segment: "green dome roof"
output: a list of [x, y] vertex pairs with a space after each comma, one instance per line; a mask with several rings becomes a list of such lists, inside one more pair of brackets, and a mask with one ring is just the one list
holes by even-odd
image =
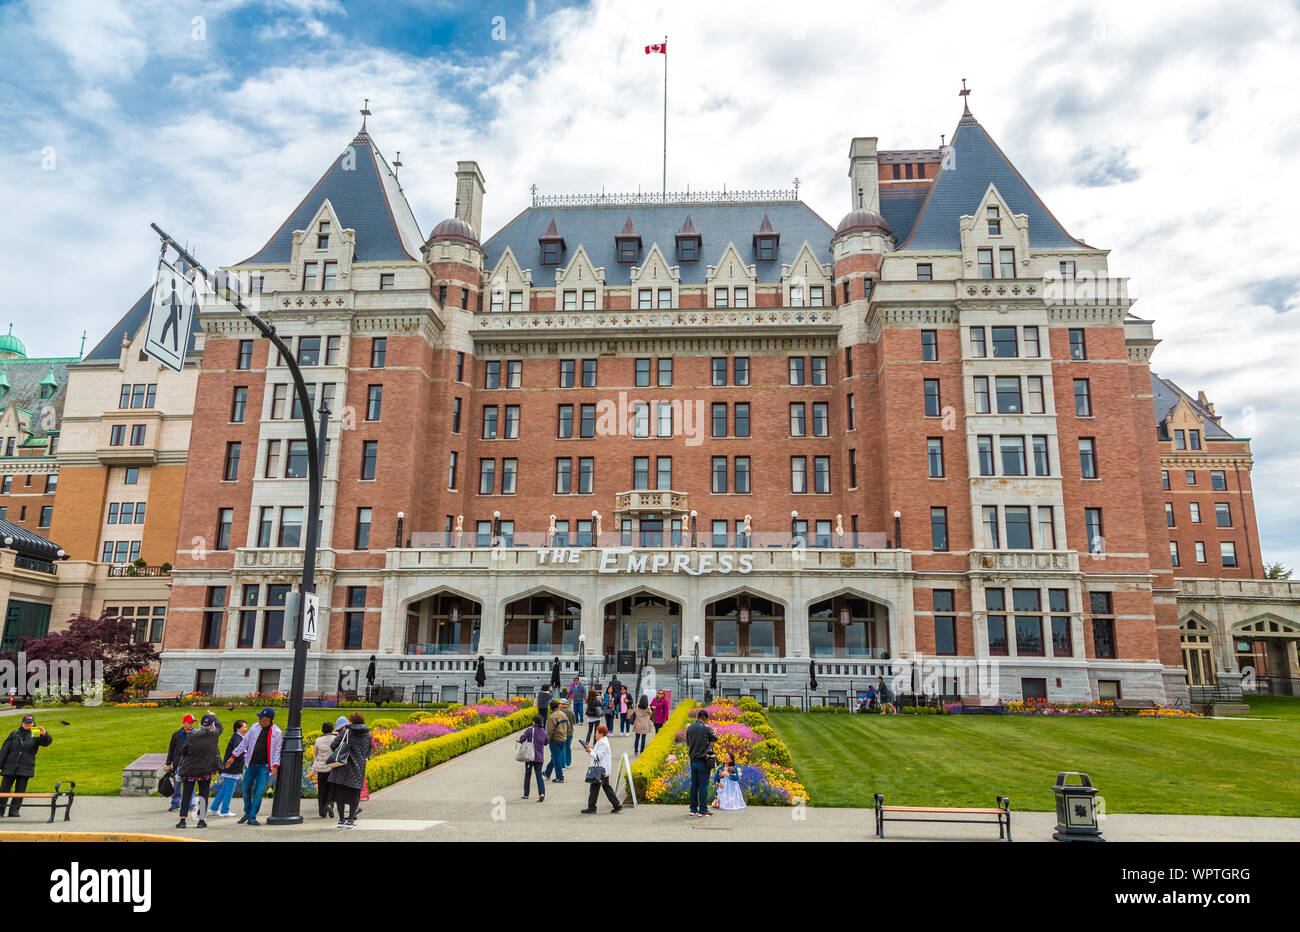
[[21, 340], [12, 334], [12, 324], [9, 333], [0, 335], [0, 353], [8, 353], [23, 357], [27, 356], [25, 345]]

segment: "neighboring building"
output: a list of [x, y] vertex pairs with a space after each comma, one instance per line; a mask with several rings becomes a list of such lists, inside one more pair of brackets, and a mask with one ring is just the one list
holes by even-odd
[[[874, 137], [851, 141], [849, 213], [833, 228], [791, 193], [674, 197], [538, 198], [492, 238], [480, 240], [484, 179], [475, 162], [458, 162], [456, 213], [423, 238], [397, 179], [364, 127], [260, 251], [234, 267], [304, 367], [314, 398], [331, 407], [317, 576], [325, 629], [309, 652], [306, 689], [335, 689], [340, 672], [378, 654], [384, 680], [457, 689], [483, 654], [494, 688], [544, 677], [554, 655], [570, 666], [632, 650], [671, 677], [688, 675], [678, 660], [718, 659], [723, 690], [802, 695], [813, 660], [820, 690], [846, 696], [902, 660], [974, 661], [995, 668], [999, 694], [1069, 700], [1110, 697], [1186, 700], [1184, 584], [1171, 564], [1160, 470], [1184, 461], [1152, 428], [1191, 429], [1234, 470], [1235, 524], [1203, 539], [1216, 548], [1230, 540], [1246, 573], [1217, 557], [1200, 572], [1221, 587], [1261, 565], [1248, 482], [1249, 443], [1228, 437], [1208, 408], [1150, 373], [1153, 325], [1132, 315], [1123, 280], [1109, 277], [1106, 252], [1069, 235], [968, 110], [945, 150], [878, 151]], [[205, 338], [160, 686], [231, 694], [288, 688], [292, 657], [284, 642], [284, 598], [300, 576], [307, 496], [306, 445], [287, 369], [239, 312], [213, 305], [200, 314]], [[1271, 593], [1277, 618], [1300, 636], [1300, 593]], [[1225, 641], [1210, 678], [1231, 689], [1239, 667]], [[923, 688], [973, 691], [944, 679]], [[1241, 625], [1268, 622], [1245, 607]]]

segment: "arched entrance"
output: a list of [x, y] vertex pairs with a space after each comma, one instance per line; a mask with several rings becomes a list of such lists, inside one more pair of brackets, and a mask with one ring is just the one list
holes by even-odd
[[785, 611], [781, 604], [765, 597], [747, 592], [742, 592], [710, 603], [705, 606], [705, 625], [704, 654], [711, 657], [777, 658], [785, 654]]
[[812, 603], [809, 608], [809, 647], [811, 656], [853, 659], [878, 659], [890, 655], [888, 607], [855, 594], [843, 594]]
[[414, 602], [407, 607], [405, 653], [411, 655], [477, 654], [479, 650], [482, 608], [480, 603], [451, 592], [440, 592]]
[[515, 600], [506, 604], [504, 611], [503, 650], [508, 655], [532, 654], [556, 655], [577, 653], [581, 628], [581, 605], [573, 599], [548, 591], [542, 591]]
[[635, 651], [639, 659], [647, 650], [649, 661], [653, 666], [673, 662], [681, 653], [682, 607], [680, 603], [648, 591], [639, 591], [608, 602], [605, 607], [604, 637], [607, 653], [618, 651]]
[[1232, 625], [1231, 635], [1239, 669], [1243, 674], [1243, 688], [1253, 692], [1277, 695], [1300, 695], [1300, 623], [1270, 613]]
[[1211, 632], [1208, 625], [1189, 617], [1180, 628], [1180, 643], [1182, 651], [1183, 665], [1186, 671], [1188, 685], [1194, 687], [1206, 687], [1215, 685], [1216, 679]]

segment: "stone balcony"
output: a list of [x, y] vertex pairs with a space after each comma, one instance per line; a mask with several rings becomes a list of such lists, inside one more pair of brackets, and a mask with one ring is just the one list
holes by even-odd
[[805, 332], [810, 328], [835, 328], [839, 323], [838, 309], [833, 307], [764, 307], [746, 308], [656, 309], [476, 313], [471, 332], [488, 336], [555, 330], [572, 331], [656, 331], [686, 328], [697, 330], [716, 329], [729, 330], [752, 327], [766, 329], [797, 328]]
[[669, 490], [632, 490], [616, 493], [614, 514], [664, 513], [675, 516], [689, 515], [688, 493]]
[[[236, 549], [235, 568], [243, 570], [281, 571], [301, 570], [304, 559], [304, 550], [300, 548], [245, 548]], [[331, 572], [335, 565], [335, 553], [333, 549], [321, 547], [317, 551], [317, 572]]]
[[1212, 599], [1225, 598], [1230, 599], [1251, 598], [1277, 601], [1300, 600], [1300, 580], [1234, 579], [1204, 578], [1180, 578], [1175, 581], [1179, 597], [1191, 599]]
[[1078, 553], [1073, 551], [993, 550], [971, 550], [969, 554], [971, 572], [1038, 572], [1056, 574], [1074, 574], [1079, 572]]

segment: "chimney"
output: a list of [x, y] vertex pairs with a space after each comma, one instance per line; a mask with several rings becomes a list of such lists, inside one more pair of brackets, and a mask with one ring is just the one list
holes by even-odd
[[1215, 416], [1215, 409], [1213, 403], [1210, 403], [1204, 391], [1198, 391], [1198, 403], [1209, 412], [1211, 416]]
[[482, 234], [481, 224], [484, 187], [484, 179], [478, 164], [473, 161], [459, 161], [457, 165], [456, 178], [456, 218], [467, 221], [481, 240]]
[[877, 137], [857, 137], [852, 140], [849, 155], [850, 165], [849, 174], [851, 185], [851, 210], [862, 208], [879, 213], [879, 196], [877, 146]]

